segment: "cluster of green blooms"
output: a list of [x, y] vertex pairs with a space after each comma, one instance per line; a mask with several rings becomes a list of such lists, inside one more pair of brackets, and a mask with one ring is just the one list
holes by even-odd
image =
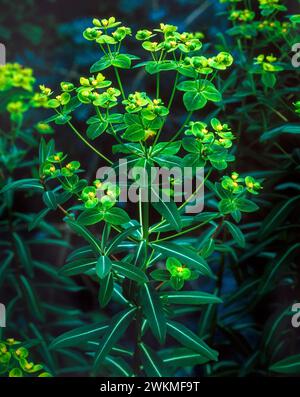
[[259, 192], [262, 188], [261, 184], [251, 176], [247, 176], [244, 178], [239, 176], [239, 174], [235, 172], [234, 172], [229, 176], [223, 176], [221, 184], [224, 189], [229, 191], [234, 194], [239, 194], [244, 192], [245, 190], [252, 194], [259, 194]]
[[58, 152], [53, 155], [49, 156], [44, 164], [43, 163], [42, 170], [42, 176], [52, 177], [56, 177], [60, 176], [69, 177], [73, 176], [75, 173], [80, 167], [80, 163], [77, 161], [71, 161], [64, 165], [62, 164], [64, 160], [68, 157], [61, 152]]
[[182, 264], [179, 260], [173, 257], [169, 257], [166, 262], [166, 268], [170, 275], [170, 283], [172, 287], [176, 290], [179, 290], [183, 288], [184, 284], [184, 282], [197, 279], [198, 276], [196, 272], [191, 270], [186, 266]]
[[5, 65], [0, 65], [0, 91], [5, 91], [10, 89], [14, 87], [23, 89], [27, 91], [33, 91], [33, 86], [35, 82], [35, 78], [33, 77], [33, 73], [32, 69], [28, 68], [23, 68], [20, 64], [16, 63], [8, 63]]
[[[131, 35], [131, 29], [127, 27], [123, 26], [119, 26], [121, 22], [116, 21], [115, 17], [111, 17], [107, 19], [102, 19], [100, 20], [96, 18], [93, 19], [93, 26], [86, 29], [83, 34], [84, 38], [90, 41], [95, 41], [101, 45], [106, 44], [110, 45], [120, 43], [126, 38], [124, 37]], [[114, 29], [114, 31], [109, 31], [110, 29]]]
[[[199, 154], [201, 158], [204, 162], [209, 160], [212, 166], [218, 169], [223, 169], [227, 167], [227, 161], [231, 161], [235, 158], [233, 156], [229, 156], [227, 150], [232, 146], [232, 142], [235, 138], [230, 128], [227, 124], [222, 124], [218, 119], [214, 118], [210, 122], [212, 129], [209, 130], [209, 127], [206, 123], [198, 121], [189, 123], [189, 128], [185, 131], [185, 135], [196, 137], [192, 142], [190, 138], [185, 138], [183, 141], [183, 145], [186, 151], [192, 153]], [[187, 158], [190, 162], [190, 157]]]
[[23, 119], [23, 114], [31, 107], [46, 107], [47, 105], [48, 99], [44, 97], [41, 99], [39, 93], [33, 93], [35, 80], [32, 69], [28, 68], [23, 68], [19, 63], [8, 64], [0, 66], [0, 92], [5, 92], [16, 88], [22, 90], [17, 93], [17, 99], [14, 95], [11, 100], [7, 103], [6, 108], [7, 111], [10, 115], [10, 120], [20, 125]]
[[[178, 30], [177, 26], [161, 23], [159, 29], [154, 29], [155, 34], [148, 30], [139, 30], [135, 36], [137, 40], [143, 41], [142, 45], [145, 50], [151, 52], [156, 52], [162, 50], [168, 52], [172, 52], [178, 49], [179, 50], [184, 53], [188, 53], [192, 52], [197, 51], [202, 47], [201, 39], [203, 38], [203, 34], [199, 32], [193, 33], [189, 33], [185, 32], [181, 33], [176, 30]], [[157, 37], [157, 34], [163, 34], [163, 41], [149, 41], [150, 38]]]
[[272, 55], [267, 55], [261, 54], [255, 58], [256, 62], [254, 64], [259, 66], [260, 69], [265, 72], [278, 72], [283, 70], [283, 67], [277, 64], [277, 57], [275, 57], [271, 54]]
[[[185, 57], [182, 63], [184, 69], [189, 69], [194, 70], [198, 73], [206, 75], [212, 73], [213, 69], [220, 70], [225, 70], [232, 65], [233, 61], [232, 55], [226, 52], [221, 52], [213, 57], [197, 56], [189, 57]], [[184, 70], [181, 70], [183, 73], [184, 75]]]
[[273, 12], [278, 11], [284, 11], [287, 9], [284, 5], [280, 4], [281, 0], [259, 0], [259, 7], [262, 11], [262, 15], [267, 16], [272, 14]]
[[[118, 101], [118, 98], [121, 94], [120, 90], [115, 88], [111, 87], [112, 81], [106, 80], [102, 73], [98, 73], [97, 75], [89, 78], [81, 77], [80, 80], [80, 87], [76, 89], [78, 99], [83, 103], [87, 104], [89, 103], [93, 103], [93, 105], [102, 107], [106, 108], [110, 108], [116, 105]], [[95, 90], [107, 88], [106, 90], [100, 93]]]
[[110, 182], [103, 182], [103, 183], [99, 180], [95, 180], [93, 183], [94, 186], [88, 186], [84, 188], [81, 194], [81, 198], [86, 208], [93, 208], [100, 204], [101, 208], [109, 209], [116, 204], [117, 198], [120, 194], [120, 187], [117, 185]]
[[28, 349], [22, 346], [21, 342], [17, 341], [12, 338], [10, 338], [5, 341], [0, 341], [0, 376], [18, 377], [29, 376], [47, 377], [51, 377], [50, 373], [43, 371], [43, 365], [39, 364], [35, 364], [28, 360], [29, 353]]
[[242, 10], [233, 10], [231, 11], [229, 16], [229, 20], [236, 21], [247, 22], [252, 21], [255, 17], [255, 12], [248, 9], [244, 9]]
[[281, 22], [277, 20], [271, 20], [273, 21], [265, 20], [256, 23], [256, 26], [259, 31], [264, 31], [272, 33], [276, 33], [280, 32], [284, 34], [288, 32], [288, 31], [292, 26], [292, 24], [288, 22]]
[[164, 106], [161, 99], [157, 99], [151, 100], [145, 92], [134, 92], [136, 93], [129, 94], [128, 98], [122, 101], [125, 106], [125, 110], [129, 113], [141, 112], [143, 118], [150, 120], [154, 120], [158, 116], [162, 116], [160, 117], [166, 116], [169, 112], [168, 108]]
[[295, 112], [299, 114], [300, 116], [300, 101], [296, 101], [298, 102], [294, 103], [295, 108]]

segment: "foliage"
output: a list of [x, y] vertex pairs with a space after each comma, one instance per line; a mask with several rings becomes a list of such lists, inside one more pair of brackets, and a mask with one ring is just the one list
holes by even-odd
[[[237, 244], [244, 245], [242, 232], [233, 222], [240, 222], [243, 213], [256, 211], [259, 207], [247, 198], [261, 189], [260, 182], [250, 176], [242, 177], [235, 172], [214, 183], [210, 174], [223, 172], [234, 159], [231, 149], [234, 136], [229, 126], [212, 117], [209, 125], [201, 121], [194, 112], [203, 108], [210, 102], [221, 102], [222, 94], [214, 83], [217, 75], [231, 66], [233, 59], [229, 53], [221, 52], [209, 58], [199, 53], [202, 45], [198, 34], [179, 32], [176, 26], [162, 24], [155, 31], [139, 30], [135, 36], [150, 55], [150, 60], [133, 64], [137, 57], [121, 51], [123, 40], [132, 34], [131, 29], [112, 18], [93, 21], [94, 27], [88, 28], [82, 33], [86, 39], [98, 43], [104, 55], [91, 67], [92, 77], [80, 77], [79, 84], [61, 82], [61, 93], [53, 97], [51, 89], [41, 86], [41, 95], [48, 98], [47, 107], [53, 108], [57, 114], [47, 119], [48, 123], [67, 124], [78, 137], [113, 168], [118, 170], [118, 162], [111, 160], [87, 140], [103, 139], [108, 133], [117, 141], [111, 152], [120, 155], [126, 155], [131, 167], [142, 164], [144, 168], [169, 163], [169, 167], [189, 165], [206, 167], [205, 183], [210, 191], [210, 211], [187, 218], [182, 210], [194, 200], [197, 190], [177, 207], [172, 186], [168, 193], [168, 199], [162, 197], [154, 204], [143, 201], [140, 193], [138, 207], [139, 219], [131, 218], [126, 211], [115, 205], [123, 187], [101, 180], [95, 180], [90, 186], [87, 180], [80, 178], [81, 167], [78, 161], [67, 161], [65, 153], [53, 151], [43, 140], [40, 147], [40, 162], [39, 177], [31, 183], [42, 195], [48, 211], [59, 209], [69, 227], [88, 244], [72, 252], [60, 273], [71, 276], [85, 274], [100, 284], [99, 303], [102, 308], [113, 302], [119, 303], [111, 321], [98, 324], [89, 323], [60, 336], [52, 342], [52, 349], [77, 346], [80, 341], [89, 343], [94, 357], [93, 373], [98, 374], [106, 367], [114, 374], [118, 371], [125, 376], [144, 374], [150, 376], [155, 373], [161, 376], [169, 371], [174, 373], [174, 368], [164, 368], [163, 359], [166, 352], [163, 348], [168, 334], [183, 347], [174, 348], [173, 357], [180, 356], [184, 347], [187, 355], [198, 355], [199, 364], [217, 359], [218, 353], [200, 337], [175, 319], [182, 314], [175, 305], [183, 305], [188, 314], [194, 305], [213, 305], [221, 302], [218, 289], [212, 294], [192, 289], [191, 281], [203, 276], [215, 278], [208, 262], [215, 251], [224, 249], [224, 243], [216, 239], [222, 227], [227, 226]], [[125, 94], [119, 71], [132, 68], [144, 68], [147, 73], [156, 77], [156, 95], [152, 99], [145, 91]], [[183, 91], [183, 115], [186, 111], [185, 120], [168, 141], [160, 140], [173, 122], [172, 105], [174, 98]], [[73, 113], [81, 106], [93, 107], [95, 113], [87, 121], [86, 138], [71, 121]], [[117, 343], [130, 326], [135, 329], [134, 346], [127, 346], [126, 360], [119, 351]], [[168, 98], [160, 92], [160, 78], [167, 73], [175, 73], [174, 83]], [[207, 236], [200, 246], [193, 247], [190, 239], [181, 237], [200, 227]], [[108, 68], [113, 68], [118, 89], [101, 73]], [[161, 221], [150, 224], [150, 204], [161, 217]], [[155, 344], [162, 345], [159, 356], [153, 349]], [[148, 193], [153, 190], [149, 180], [146, 184]], [[16, 189], [12, 183], [4, 189]], [[18, 187], [29, 182], [20, 180]], [[101, 342], [92, 342], [101, 335]], [[151, 332], [156, 341], [149, 338]]]
[[[0, 283], [5, 282], [9, 297], [10, 332], [29, 343], [37, 345], [39, 354], [53, 375], [166, 376], [194, 375], [217, 376], [273, 376], [277, 374], [294, 375], [300, 373], [298, 336], [291, 324], [291, 304], [297, 300], [299, 266], [296, 261], [299, 250], [299, 183], [299, 149], [297, 142], [300, 130], [299, 71], [291, 63], [291, 48], [298, 40], [299, 19], [283, 0], [242, 1], [220, 0], [228, 10], [219, 15], [220, 24], [228, 21], [228, 31], [218, 34], [214, 43], [202, 43], [204, 34], [185, 32], [173, 25], [163, 23], [156, 29], [135, 29], [124, 26], [114, 17], [93, 20], [93, 25], [84, 30], [83, 37], [89, 49], [80, 41], [84, 52], [71, 50], [76, 64], [85, 65], [101, 51], [91, 69], [80, 77], [73, 70], [64, 79], [56, 93], [46, 86], [40, 86], [40, 92], [32, 92], [33, 79], [31, 73], [13, 64], [1, 70], [0, 89], [4, 90], [1, 109], [5, 109], [12, 127], [5, 121], [6, 132], [2, 135], [5, 155], [11, 153], [10, 137], [15, 134], [16, 159], [6, 158], [1, 198], [4, 202], [19, 190], [27, 191], [27, 200], [35, 212], [41, 203], [46, 207], [37, 214], [22, 214], [15, 198], [11, 209], [3, 203], [3, 266], [0, 270]], [[170, 178], [170, 187], [160, 189], [161, 196], [157, 202], [144, 203], [139, 195], [136, 203], [121, 203], [124, 186], [89, 176], [96, 167], [79, 147], [62, 144], [68, 129], [97, 157], [100, 165], [106, 164], [121, 173], [119, 158], [127, 158], [129, 167], [205, 167], [205, 178], [198, 188], [205, 186], [205, 211], [198, 214], [187, 214], [184, 209], [195, 202], [197, 190], [179, 204], [175, 199], [182, 178]], [[48, 119], [37, 124], [36, 133], [56, 133], [56, 150], [53, 140], [41, 140], [38, 160], [31, 153], [38, 143], [29, 118], [31, 107], [41, 107], [53, 112]], [[59, 271], [52, 265], [58, 261], [47, 257], [47, 262], [35, 258], [37, 244], [64, 246], [72, 250]], [[64, 223], [55, 229], [47, 222], [62, 214]], [[60, 304], [75, 294], [77, 298], [71, 309]], [[68, 40], [77, 43], [78, 39], [66, 25]], [[50, 302], [46, 290], [55, 289], [55, 303]], [[29, 317], [31, 322], [19, 333], [19, 326]], [[70, 232], [74, 246], [68, 245]], [[21, 255], [21, 266], [15, 259]], [[41, 201], [33, 194], [41, 194]], [[25, 230], [29, 222], [30, 234]], [[29, 311], [24, 315], [25, 304]]]
[[28, 377], [32, 376], [45, 377], [51, 377], [51, 373], [43, 371], [43, 364], [35, 364], [29, 360], [29, 352], [27, 348], [20, 342], [12, 338], [8, 338], [5, 342], [0, 340], [0, 372], [1, 376], [17, 377], [21, 377], [25, 376]]

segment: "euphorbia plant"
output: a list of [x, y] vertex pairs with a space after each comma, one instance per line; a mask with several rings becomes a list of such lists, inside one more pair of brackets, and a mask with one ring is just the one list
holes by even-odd
[[[87, 243], [71, 252], [60, 274], [72, 276], [84, 273], [99, 285], [99, 304], [103, 310], [110, 304], [114, 313], [113, 318], [96, 324], [91, 321], [82, 327], [68, 331], [53, 341], [51, 347], [57, 349], [80, 345], [93, 356], [93, 373], [99, 375], [107, 371], [112, 374], [159, 376], [175, 373], [177, 367], [206, 363], [218, 360], [218, 352], [180, 320], [180, 315], [193, 313], [196, 305], [214, 305], [223, 302], [219, 297], [224, 268], [220, 263], [215, 275], [209, 264], [215, 252], [225, 248], [218, 236], [225, 228], [241, 248], [246, 243], [238, 224], [243, 214], [257, 210], [257, 206], [249, 197], [261, 189], [260, 182], [249, 176], [225, 171], [235, 158], [231, 150], [235, 136], [224, 120], [206, 116], [208, 105], [222, 103], [222, 87], [215, 84], [216, 78], [232, 65], [233, 59], [228, 52], [220, 52], [206, 57], [202, 52], [201, 34], [179, 32], [176, 26], [161, 24], [157, 30], [138, 30], [135, 36], [149, 56], [143, 63], [135, 56], [123, 52], [123, 41], [132, 35], [131, 30], [112, 18], [102, 20], [94, 19], [92, 27], [85, 30], [84, 37], [95, 43], [104, 54], [91, 68], [91, 74], [80, 78], [79, 83], [61, 82], [62, 93], [53, 94], [50, 89], [42, 87], [42, 93], [47, 99], [48, 106], [56, 111], [47, 121], [68, 125], [78, 138], [100, 157], [101, 163], [110, 166], [117, 174], [120, 170], [118, 159], [126, 157], [129, 171], [138, 166], [148, 170], [155, 166], [168, 169], [190, 167], [195, 172], [198, 167], [205, 167], [205, 177], [188, 197], [179, 204], [176, 199], [176, 184], [183, 181], [171, 177], [169, 189], [160, 188], [157, 201], [143, 200], [140, 193], [138, 203], [127, 203], [126, 211], [117, 204], [124, 186], [98, 177], [90, 182], [80, 177], [83, 171], [79, 162], [41, 143], [42, 160], [36, 182], [43, 189], [44, 201], [49, 209], [58, 209], [63, 213], [65, 223]], [[128, 69], [143, 68], [155, 86], [154, 92], [125, 92], [122, 82]], [[193, 202], [204, 183], [208, 189], [205, 212], [187, 215], [184, 210]], [[86, 121], [86, 132], [79, 131], [72, 118], [79, 107], [87, 107], [92, 114]], [[208, 277], [211, 293], [194, 288], [199, 277]], [[104, 142], [113, 140], [110, 154], [102, 153]], [[181, 102], [181, 114], [174, 113], [172, 106], [176, 100]], [[178, 342], [170, 351], [166, 341], [167, 336]], [[191, 232], [195, 235], [201, 230], [198, 244], [192, 245]], [[154, 191], [147, 179], [146, 184], [137, 190]], [[161, 89], [161, 80], [171, 83], [168, 91]], [[125, 347], [119, 342], [125, 334], [129, 336]], [[114, 69], [114, 81], [106, 77]]]

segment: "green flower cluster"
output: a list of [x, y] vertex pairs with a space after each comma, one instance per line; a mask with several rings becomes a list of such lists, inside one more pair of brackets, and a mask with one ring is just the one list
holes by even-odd
[[157, 99], [151, 100], [145, 92], [136, 92], [128, 95], [128, 99], [121, 101], [125, 106], [125, 110], [129, 113], [141, 112], [142, 117], [148, 120], [154, 120], [158, 116], [162, 116], [160, 117], [166, 116], [169, 112], [168, 108], [164, 106], [161, 99]]
[[166, 268], [170, 275], [170, 283], [172, 287], [176, 290], [179, 290], [183, 288], [185, 282], [187, 281], [194, 280], [198, 278], [198, 274], [194, 271], [190, 270], [187, 266], [183, 265], [179, 260], [173, 257], [169, 257], [166, 262]]
[[95, 180], [93, 183], [94, 186], [88, 186], [84, 188], [81, 194], [81, 198], [86, 208], [93, 208], [100, 204], [101, 208], [108, 209], [114, 206], [120, 193], [120, 189], [119, 186], [115, 185], [110, 182], [105, 182], [103, 183], [99, 180]]
[[[209, 160], [212, 166], [218, 169], [226, 169], [228, 161], [233, 161], [234, 157], [229, 155], [227, 150], [232, 146], [232, 142], [235, 138], [230, 128], [227, 124], [222, 124], [218, 119], [214, 118], [210, 121], [211, 130], [207, 123], [198, 121], [189, 123], [189, 128], [185, 131], [185, 135], [194, 137], [194, 139], [190, 138], [185, 138], [183, 141], [183, 146], [185, 150], [196, 155], [200, 156], [203, 165]], [[187, 155], [187, 164], [192, 160], [191, 155]], [[198, 159], [198, 165], [201, 164]]]
[[278, 72], [283, 70], [283, 67], [282, 67], [275, 62], [277, 62], [277, 58], [272, 55], [267, 55], [261, 54], [255, 58], [256, 62], [253, 64], [258, 65], [262, 72]]
[[64, 165], [62, 164], [64, 160], [68, 157], [61, 152], [58, 152], [53, 155], [49, 156], [44, 164], [43, 163], [42, 170], [42, 176], [53, 177], [63, 176], [64, 177], [69, 177], [73, 176], [80, 167], [80, 163], [77, 161], [71, 161]]
[[257, 30], [269, 33], [275, 34], [279, 32], [285, 34], [292, 28], [292, 24], [288, 22], [281, 22], [277, 20], [273, 20], [271, 21], [267, 20], [263, 20], [265, 21], [257, 22], [255, 26], [256, 26]]
[[232, 65], [233, 61], [232, 55], [226, 52], [221, 52], [213, 57], [208, 58], [204, 56], [185, 57], [182, 63], [182, 67], [180, 71], [184, 74], [189, 70], [193, 70], [197, 73], [207, 75], [212, 73], [214, 69], [219, 70], [225, 70]]
[[50, 373], [43, 371], [43, 364], [35, 364], [29, 360], [29, 353], [28, 349], [22, 346], [21, 342], [17, 341], [12, 338], [10, 338], [5, 341], [0, 341], [0, 376], [18, 377], [29, 376], [47, 377], [51, 377]]
[[298, 102], [294, 103], [295, 108], [295, 112], [300, 115], [300, 101], [296, 101]]
[[[137, 40], [143, 41], [142, 45], [145, 50], [154, 53], [158, 51], [163, 50], [168, 53], [173, 52], [177, 49], [183, 53], [188, 53], [198, 51], [202, 46], [200, 39], [204, 38], [202, 33], [189, 33], [185, 32], [181, 33], [177, 31], [177, 26], [161, 23], [159, 29], [154, 29], [155, 34], [148, 30], [139, 30], [135, 36]], [[162, 41], [149, 41], [150, 38], [157, 37], [158, 33], [162, 35]]]
[[235, 172], [233, 172], [230, 177], [228, 176], [223, 176], [221, 184], [224, 189], [229, 191], [234, 194], [239, 194], [244, 192], [245, 190], [252, 194], [253, 194], [257, 195], [262, 188], [261, 184], [251, 176], [247, 176], [244, 178], [239, 176], [239, 174]]
[[[115, 17], [111, 17], [107, 19], [102, 19], [100, 20], [96, 18], [93, 19], [93, 26], [86, 29], [83, 33], [84, 38], [90, 41], [95, 41], [101, 45], [106, 44], [110, 45], [115, 44], [121, 43], [126, 37], [131, 35], [131, 29], [127, 27], [123, 26], [119, 26], [121, 22], [116, 21]], [[114, 29], [114, 32], [109, 30]]]
[[21, 88], [27, 91], [33, 91], [33, 86], [35, 82], [35, 78], [34, 78], [32, 69], [23, 67], [17, 63], [8, 63], [5, 65], [0, 65], [0, 91], [5, 91], [15, 87], [16, 88]]
[[244, 9], [242, 10], [234, 10], [230, 12], [229, 16], [229, 20], [235, 21], [246, 22], [252, 21], [255, 17], [255, 12], [248, 9]]
[[259, 2], [259, 7], [262, 11], [262, 15], [267, 16], [279, 11], [286, 11], [287, 9], [284, 5], [280, 4], [281, 0], [258, 0]]

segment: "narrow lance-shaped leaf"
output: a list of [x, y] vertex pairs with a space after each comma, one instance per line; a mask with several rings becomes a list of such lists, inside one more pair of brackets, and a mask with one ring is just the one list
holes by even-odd
[[168, 333], [180, 343], [190, 349], [197, 352], [211, 360], [217, 361], [218, 352], [212, 349], [202, 340], [195, 334], [187, 328], [179, 323], [172, 321], [167, 321], [167, 327]]
[[99, 323], [91, 324], [83, 326], [67, 332], [54, 339], [50, 345], [50, 349], [58, 349], [71, 346], [76, 346], [80, 343], [89, 340], [97, 339], [108, 329], [109, 325], [105, 323], [101, 322]]
[[213, 277], [212, 273], [208, 265], [204, 259], [200, 257], [197, 253], [188, 248], [183, 247], [177, 245], [173, 243], [153, 243], [149, 245], [156, 250], [163, 254], [167, 257], [174, 257], [180, 260], [184, 264], [189, 265], [198, 270], [203, 274], [208, 276]]
[[96, 273], [100, 279], [101, 279], [105, 278], [110, 271], [112, 267], [112, 263], [109, 257], [107, 256], [100, 256], [97, 261], [96, 266]]
[[198, 365], [203, 364], [210, 360], [206, 357], [205, 357], [198, 353], [184, 347], [180, 348], [172, 349], [165, 350], [160, 353], [160, 357], [165, 365], [168, 366], [181, 367]]
[[126, 331], [135, 314], [136, 308], [131, 308], [124, 311], [115, 316], [112, 322], [102, 338], [97, 352], [96, 353], [95, 357], [94, 370], [97, 371], [103, 362], [104, 359], [118, 340], [119, 340]]
[[140, 296], [142, 308], [145, 315], [147, 319], [152, 332], [158, 341], [162, 344], [165, 342], [166, 332], [166, 321], [163, 309], [162, 303], [157, 293], [150, 285], [145, 283], [142, 287]]
[[218, 296], [204, 292], [199, 291], [176, 291], [172, 292], [160, 292], [160, 296], [167, 299], [168, 303], [175, 304], [199, 305], [203, 304], [212, 303], [221, 303], [222, 301]]
[[274, 372], [286, 374], [299, 374], [300, 372], [300, 354], [295, 354], [297, 355], [292, 355], [285, 358], [275, 363], [270, 366], [269, 370]]
[[154, 189], [152, 189], [152, 194], [155, 194], [155, 197], [158, 198], [158, 202], [152, 202], [152, 205], [157, 212], [164, 217], [166, 221], [170, 223], [175, 229], [176, 231], [180, 231], [182, 227], [180, 215], [177, 208], [176, 204], [172, 201], [167, 202], [167, 201], [162, 200], [162, 198], [156, 193]]
[[164, 364], [157, 354], [149, 347], [147, 346], [143, 343], [142, 342], [139, 346], [140, 348], [141, 358], [146, 375], [150, 377], [163, 377], [167, 375], [164, 372]]
[[66, 221], [72, 230], [84, 238], [91, 246], [96, 252], [101, 254], [101, 246], [100, 241], [99, 241], [94, 237], [90, 231], [83, 226], [78, 224], [77, 222], [67, 219]]
[[112, 273], [109, 273], [108, 275], [101, 280], [100, 281], [100, 288], [98, 297], [100, 305], [102, 308], [106, 306], [109, 302], [112, 296], [114, 285], [113, 277]]
[[115, 271], [130, 279], [139, 283], [144, 283], [148, 281], [148, 279], [146, 275], [143, 271], [136, 267], [130, 264], [123, 262], [113, 262], [112, 266]]
[[230, 222], [226, 221], [224, 221], [224, 223], [226, 226], [231, 235], [237, 244], [241, 247], [245, 247], [245, 238], [243, 234], [239, 228], [235, 225]]
[[13, 237], [16, 249], [20, 263], [23, 265], [26, 270], [27, 273], [31, 278], [34, 274], [34, 272], [32, 260], [30, 252], [26, 244], [17, 233], [13, 233]]

